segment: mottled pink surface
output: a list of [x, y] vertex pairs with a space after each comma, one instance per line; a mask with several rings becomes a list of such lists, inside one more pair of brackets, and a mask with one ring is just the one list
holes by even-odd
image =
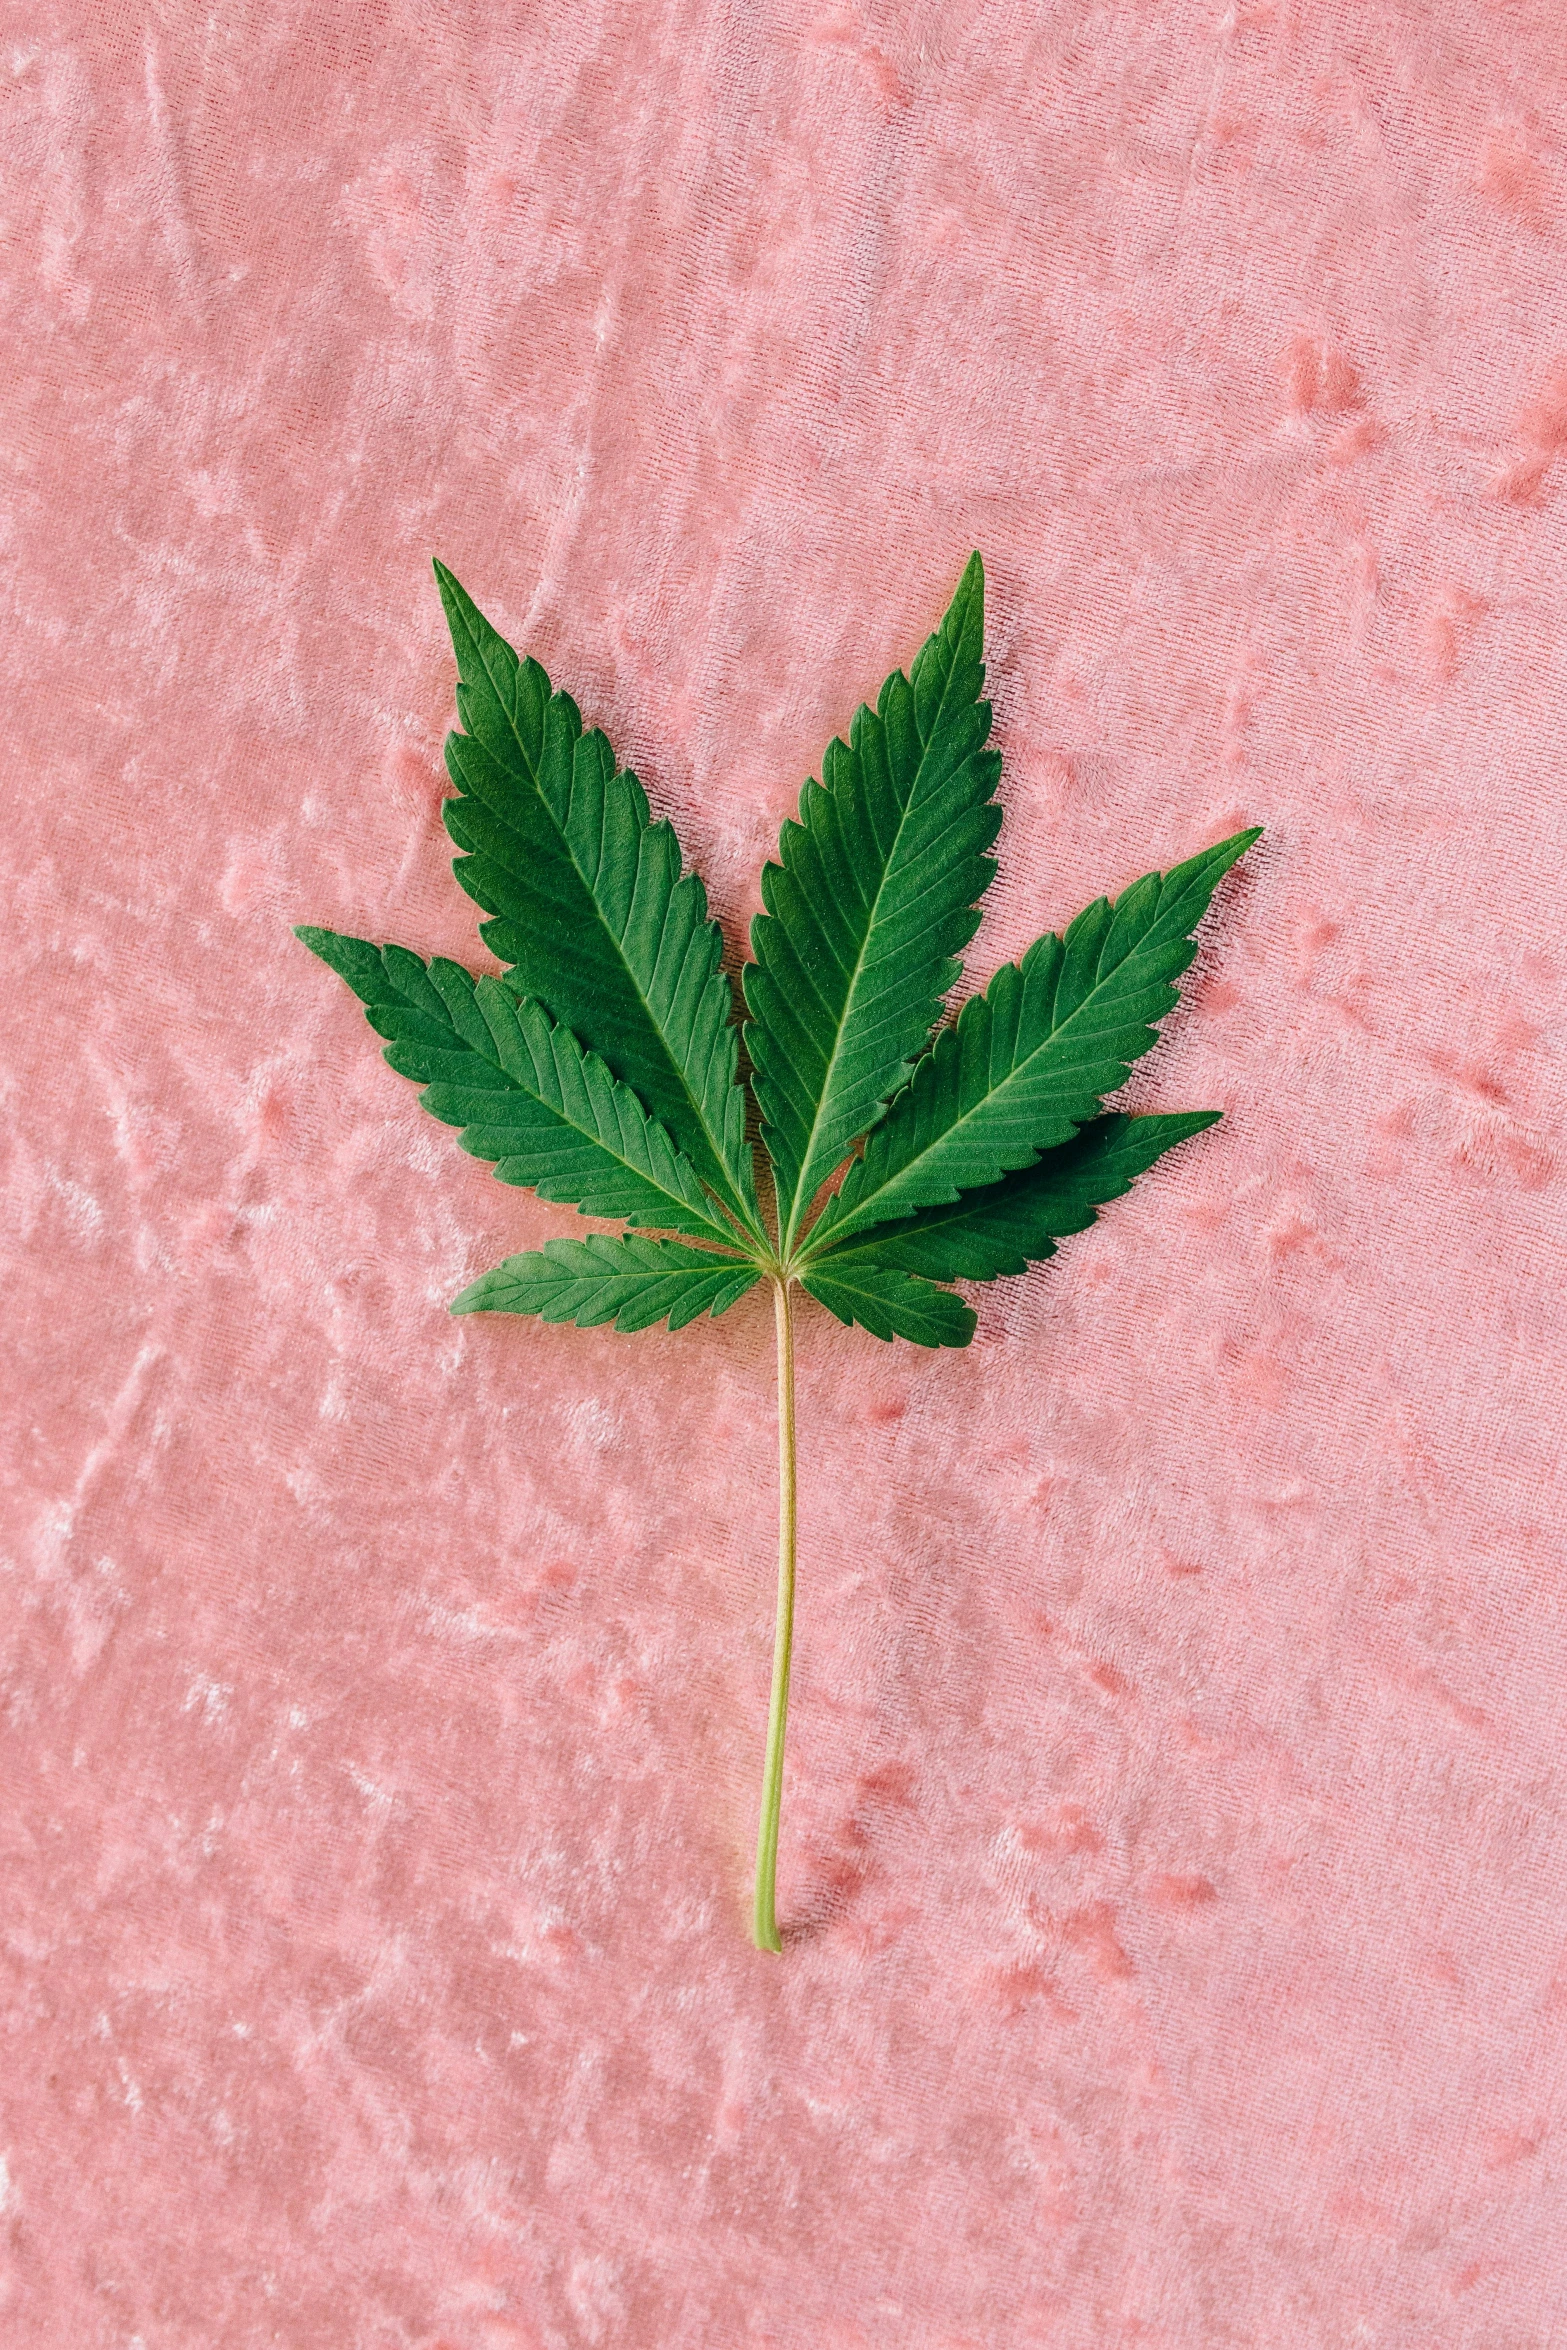
[[[1548, 2350], [1567, 2341], [1563, 1192], [1563, 783], [1567, 752], [1567, 52], [1560, 4], [868, 5], [67, 5], [38, 0], [5, 41], [6, 1152], [0, 2340], [7, 2350], [1220, 2350]], [[786, 1959], [749, 1948], [746, 1907], [771, 1623], [772, 1331], [765, 1295], [673, 1339], [446, 1318], [445, 1300], [497, 1256], [574, 1225], [457, 1153], [287, 926], [308, 919], [474, 956], [437, 812], [453, 673], [427, 563], [437, 551], [611, 731], [703, 869], [737, 955], [766, 849], [828, 735], [930, 627], [971, 545], [985, 550], [1007, 821], [978, 974], [1095, 894], [1255, 819], [1268, 837], [1221, 893], [1193, 993], [1130, 1098], [1231, 1113], [1035, 1278], [985, 1290], [969, 1354], [894, 1349], [802, 1312], [802, 1600], [782, 1882]]]

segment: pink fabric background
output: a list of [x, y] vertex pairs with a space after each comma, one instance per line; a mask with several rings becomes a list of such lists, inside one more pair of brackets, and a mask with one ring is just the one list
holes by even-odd
[[[615, 4], [38, 5], [12, 13], [5, 43], [6, 1044], [0, 2336], [9, 2350], [1219, 2350], [1546, 2350], [1567, 2340], [1562, 1482], [1562, 777], [1567, 746], [1567, 46], [1554, 0], [1351, 5]], [[427, 561], [437, 551], [603, 724], [679, 826], [738, 955], [767, 849], [827, 737], [930, 628], [972, 544], [986, 553], [1006, 826], [976, 977], [1095, 895], [1255, 819], [1268, 837], [1222, 892], [1193, 992], [1131, 1098], [1231, 1113], [1037, 1278], [984, 1290], [973, 1350], [932, 1358], [802, 1313], [802, 1604], [776, 1963], [745, 1939], [772, 1602], [772, 1334], [765, 1296], [671, 1340], [445, 1317], [471, 1274], [576, 1219], [497, 1185], [418, 1110], [341, 987], [288, 936], [303, 918], [479, 959], [436, 815], [453, 674]]]

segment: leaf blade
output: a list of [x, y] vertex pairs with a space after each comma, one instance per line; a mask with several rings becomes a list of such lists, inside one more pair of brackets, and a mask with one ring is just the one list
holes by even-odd
[[978, 1320], [971, 1308], [953, 1292], [892, 1265], [880, 1263], [868, 1249], [852, 1259], [815, 1264], [800, 1275], [801, 1286], [844, 1325], [859, 1325], [885, 1341], [901, 1337], [929, 1347], [964, 1347], [971, 1341]]
[[847, 1235], [956, 1198], [1030, 1165], [1094, 1116], [1104, 1096], [1124, 1082], [1132, 1063], [1155, 1042], [1155, 1025], [1179, 998], [1173, 983], [1197, 952], [1192, 935], [1222, 877], [1260, 834], [1255, 827], [1231, 837], [1166, 873], [1145, 876], [1112, 905], [1102, 898], [1077, 917], [1062, 937], [1046, 933], [1016, 965], [1006, 965], [941, 1034], [819, 1218], [810, 1240]]
[[640, 781], [619, 768], [602, 732], [584, 732], [572, 697], [554, 690], [539, 663], [518, 657], [444, 565], [434, 566], [459, 667], [458, 708], [463, 730], [448, 736], [445, 757], [460, 797], [446, 803], [446, 825], [461, 853], [453, 865], [459, 882], [491, 918], [479, 926], [486, 942], [530, 994], [638, 1095], [726, 1206], [759, 1239], [762, 1235], [745, 1129], [732, 989], [721, 967], [722, 939], [698, 875], [683, 872], [679, 842], [667, 821], [654, 822]]
[[876, 711], [857, 710], [847, 745], [835, 739], [781, 834], [779, 860], [763, 869], [763, 912], [752, 926], [753, 961], [745, 969], [746, 1039], [777, 1186], [781, 1243], [787, 1251], [817, 1190], [901, 1083], [960, 967], [955, 957], [978, 925], [974, 904], [996, 870], [988, 852], [1001, 820], [993, 797], [1001, 758], [986, 748], [991, 708], [982, 700], [984, 569], [973, 555], [941, 624], [905, 676], [897, 670], [883, 684]]
[[721, 1315], [762, 1278], [760, 1267], [748, 1260], [727, 1259], [675, 1242], [630, 1235], [595, 1235], [583, 1240], [552, 1239], [540, 1250], [516, 1254], [477, 1278], [450, 1303], [452, 1314], [495, 1311], [534, 1315], [548, 1322], [595, 1326], [611, 1321], [617, 1330], [632, 1332], [666, 1320], [672, 1332], [704, 1314]]
[[1112, 1113], [1089, 1123], [1030, 1167], [939, 1205], [827, 1246], [815, 1264], [831, 1268], [855, 1263], [862, 1252], [880, 1264], [930, 1280], [987, 1280], [1024, 1273], [1029, 1264], [1048, 1261], [1061, 1238], [1090, 1227], [1100, 1207], [1120, 1197], [1167, 1151], [1218, 1121], [1220, 1112], [1131, 1115]]
[[393, 1068], [422, 1087], [421, 1105], [443, 1124], [460, 1128], [458, 1143], [473, 1156], [494, 1162], [497, 1179], [537, 1190], [541, 1197], [654, 1230], [676, 1230], [732, 1246], [736, 1236], [707, 1201], [693, 1168], [630, 1090], [532, 999], [517, 1000], [502, 981], [480, 978], [439, 957], [428, 964], [409, 951], [302, 925], [300, 939], [352, 985], [377, 1032], [387, 1039], [384, 1056]]

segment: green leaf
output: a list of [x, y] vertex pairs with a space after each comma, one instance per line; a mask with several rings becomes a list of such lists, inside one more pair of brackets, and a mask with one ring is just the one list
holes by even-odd
[[[1044, 937], [933, 1037], [994, 867], [999, 767], [983, 693], [983, 571], [974, 554], [939, 630], [828, 749], [765, 871], [744, 991], [752, 1086], [742, 1090], [734, 1003], [701, 879], [684, 873], [676, 835], [536, 661], [518, 658], [442, 565], [435, 566], [457, 656], [459, 732], [445, 746], [457, 797], [445, 806], [461, 885], [486, 913], [481, 934], [510, 973], [479, 981], [456, 964], [310, 927], [297, 934], [356, 990], [395, 1067], [498, 1177], [631, 1225], [623, 1235], [554, 1240], [497, 1264], [452, 1301], [452, 1313], [508, 1312], [629, 1331], [721, 1313], [766, 1277], [774, 1291], [778, 1392], [778, 1603], [757, 1851], [753, 1940], [780, 1952], [776, 1875], [793, 1627], [797, 1501], [793, 1290], [796, 1283], [846, 1325], [936, 1348], [970, 1344], [977, 1316], [949, 1284], [1024, 1272], [1216, 1113], [1103, 1116], [1101, 1106], [1155, 1039], [1219, 879], [1259, 835], [1249, 830], [1080, 914], [1062, 937]], [[746, 1133], [753, 1098], [776, 1179], [778, 1233], [764, 1226]], [[835, 1174], [842, 1186], [810, 1220]]]
[[494, 1161], [499, 1180], [534, 1188], [546, 1199], [574, 1204], [585, 1214], [619, 1217], [634, 1225], [692, 1233], [733, 1245], [736, 1235], [712, 1209], [691, 1166], [631, 1092], [533, 1000], [517, 1001], [506, 983], [474, 976], [445, 958], [426, 963], [401, 946], [381, 947], [327, 930], [303, 926], [296, 935], [344, 978], [365, 1003], [370, 1022], [387, 1041], [384, 1057], [399, 1073], [422, 1085], [421, 1104], [443, 1123], [461, 1128], [460, 1145], [479, 1159]]
[[814, 1264], [800, 1276], [801, 1286], [846, 1325], [858, 1324], [883, 1340], [903, 1338], [928, 1347], [966, 1347], [977, 1325], [974, 1311], [952, 1292], [877, 1259], [869, 1249], [849, 1257]]
[[549, 1322], [587, 1326], [611, 1322], [621, 1331], [636, 1331], [666, 1320], [672, 1332], [704, 1313], [721, 1314], [761, 1278], [759, 1267], [671, 1241], [597, 1235], [583, 1240], [552, 1239], [542, 1250], [514, 1255], [480, 1277], [451, 1302], [453, 1314], [496, 1311], [536, 1315]]
[[820, 1186], [902, 1083], [961, 967], [955, 957], [979, 924], [974, 905], [996, 869], [988, 854], [1001, 820], [992, 796], [1000, 771], [1000, 755], [985, 749], [992, 713], [982, 700], [983, 571], [974, 554], [938, 632], [927, 641], [907, 678], [897, 670], [885, 681], [874, 713], [862, 706], [853, 719], [848, 746], [834, 739], [823, 758], [822, 781], [807, 781], [795, 820], [783, 825], [779, 863], [763, 868], [763, 913], [752, 926], [753, 963], [746, 967], [747, 1043], [777, 1188], [779, 1229], [787, 1251]]
[[1061, 939], [1048, 933], [1017, 964], [1004, 966], [984, 993], [965, 1004], [955, 1025], [943, 1031], [811, 1232], [811, 1246], [947, 1201], [1033, 1163], [1041, 1151], [1066, 1140], [1126, 1078], [1131, 1064], [1155, 1042], [1155, 1024], [1179, 999], [1173, 982], [1196, 956], [1193, 934], [1220, 879], [1260, 834], [1256, 828], [1234, 836], [1161, 876], [1151, 872], [1114, 902], [1101, 899], [1077, 917]]
[[532, 659], [521, 660], [442, 565], [435, 566], [459, 667], [457, 701], [464, 732], [448, 736], [445, 759], [460, 797], [446, 803], [446, 826], [461, 852], [453, 867], [462, 886], [493, 919], [480, 925], [486, 943], [520, 983], [630, 1087], [686, 1153], [702, 1179], [753, 1234], [761, 1235], [737, 1064], [733, 994], [721, 966], [722, 938], [697, 875], [681, 875], [681, 849], [670, 824], [652, 821], [645, 792], [631, 771], [619, 771], [603, 733], [583, 730], [577, 707]]
[[868, 1262], [938, 1281], [981, 1280], [1023, 1273], [1030, 1262], [1043, 1262], [1054, 1254], [1057, 1239], [1090, 1227], [1100, 1206], [1125, 1194], [1139, 1175], [1176, 1144], [1215, 1123], [1222, 1113], [1212, 1112], [1132, 1116], [1113, 1114], [1094, 1120], [1031, 1167], [908, 1218], [884, 1224], [826, 1249], [812, 1270], [835, 1275]]

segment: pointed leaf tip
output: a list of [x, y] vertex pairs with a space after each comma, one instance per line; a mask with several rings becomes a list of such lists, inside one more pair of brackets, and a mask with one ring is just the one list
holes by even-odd
[[443, 607], [449, 624], [455, 614], [472, 605], [471, 600], [455, 575], [440, 559], [432, 557], [432, 568]]
[[1260, 825], [1240, 830], [1198, 850], [1170, 870], [1165, 877], [1167, 881], [1181, 881], [1201, 877], [1213, 890], [1219, 881], [1262, 835], [1263, 829]]
[[453, 571], [438, 558], [432, 558], [432, 566], [443, 610], [458, 658], [460, 675], [466, 682], [469, 677], [469, 662], [464, 657], [464, 648], [459, 639], [459, 631], [481, 644], [492, 638], [509, 655], [510, 651]]
[[981, 554], [976, 548], [970, 555], [952, 596], [947, 625], [957, 616], [960, 632], [966, 627], [976, 627], [982, 639], [985, 595], [985, 576]]

